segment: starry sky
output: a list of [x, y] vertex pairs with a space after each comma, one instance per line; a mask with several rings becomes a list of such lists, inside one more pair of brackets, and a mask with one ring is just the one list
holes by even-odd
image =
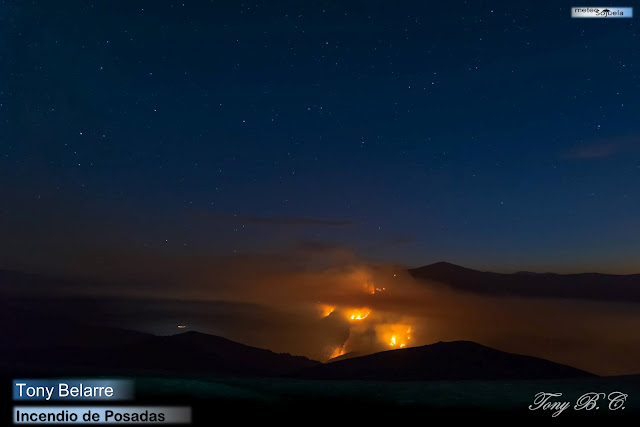
[[267, 2], [216, 1], [4, 2], [0, 3], [0, 229], [0, 268], [37, 268], [55, 265], [82, 252], [172, 256], [237, 255], [303, 248], [343, 248], [365, 259], [417, 266], [444, 260], [474, 268], [498, 270], [637, 272], [640, 243], [640, 45], [636, 19], [570, 19], [571, 2], [399, 2], [361, 1]]

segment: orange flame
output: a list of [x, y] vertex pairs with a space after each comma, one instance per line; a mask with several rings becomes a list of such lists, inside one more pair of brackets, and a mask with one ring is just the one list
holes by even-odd
[[402, 348], [406, 347], [410, 344], [412, 327], [406, 324], [384, 324], [376, 325], [376, 334], [384, 343], [393, 348]]
[[320, 313], [320, 314], [323, 318], [327, 317], [332, 313], [334, 312], [335, 308], [334, 306], [323, 304], [319, 304], [318, 309]]
[[370, 309], [364, 308], [360, 309], [351, 310], [347, 313], [348, 319], [353, 320], [363, 320], [367, 318], [371, 312]]
[[367, 293], [372, 295], [375, 294], [375, 288], [373, 283], [370, 283], [368, 280], [364, 282], [364, 288], [365, 288]]
[[337, 347], [333, 352], [330, 357], [329, 359], [332, 359], [341, 356], [346, 353], [345, 352], [344, 347]]
[[386, 289], [385, 287], [379, 288], [381, 287], [376, 287], [373, 285], [371, 285], [370, 288], [370, 294], [373, 295], [378, 294], [376, 293], [381, 293], [386, 291]]

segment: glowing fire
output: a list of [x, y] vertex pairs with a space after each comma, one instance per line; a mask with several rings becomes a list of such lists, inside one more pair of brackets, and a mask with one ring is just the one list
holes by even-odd
[[377, 293], [381, 293], [386, 291], [386, 288], [384, 287], [375, 287], [373, 284], [369, 286], [369, 292], [371, 295], [375, 295]]
[[410, 344], [411, 334], [413, 330], [411, 326], [406, 324], [382, 324], [376, 326], [376, 334], [387, 346], [394, 348], [402, 348], [406, 347]]
[[369, 316], [371, 312], [369, 309], [364, 308], [362, 309], [358, 309], [349, 311], [348, 314], [348, 318], [351, 320], [361, 320], [365, 319]]
[[335, 349], [331, 355], [330, 358], [331, 359], [341, 356], [346, 353], [345, 352], [344, 347], [339, 347]]
[[319, 304], [318, 309], [322, 318], [327, 317], [332, 313], [333, 313], [336, 307], [329, 305], [323, 304]]
[[353, 320], [362, 320], [366, 318], [367, 318], [370, 313], [368, 311], [367, 313], [363, 315], [361, 314], [355, 314], [351, 315], [350, 319]]

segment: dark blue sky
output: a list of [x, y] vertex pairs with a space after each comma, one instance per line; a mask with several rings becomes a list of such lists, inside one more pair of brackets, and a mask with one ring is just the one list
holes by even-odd
[[640, 250], [640, 45], [636, 19], [570, 19], [570, 2], [235, 2], [99, 2], [3, 2], [0, 8], [1, 27], [0, 232], [4, 237], [0, 256], [5, 267], [46, 264], [53, 255], [108, 251], [186, 255], [249, 253], [313, 246], [348, 247], [365, 258], [417, 265], [444, 260], [483, 269], [636, 272]]

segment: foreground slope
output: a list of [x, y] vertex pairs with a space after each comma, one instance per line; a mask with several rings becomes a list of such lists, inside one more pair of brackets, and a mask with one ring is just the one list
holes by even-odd
[[551, 379], [593, 377], [593, 375], [575, 368], [538, 358], [508, 353], [468, 341], [457, 341], [453, 342], [444, 342], [418, 347], [381, 352], [366, 356], [337, 361], [308, 369], [297, 375], [301, 378], [316, 379], [349, 380], [412, 381], [439, 380], [490, 380], [525, 379]]

